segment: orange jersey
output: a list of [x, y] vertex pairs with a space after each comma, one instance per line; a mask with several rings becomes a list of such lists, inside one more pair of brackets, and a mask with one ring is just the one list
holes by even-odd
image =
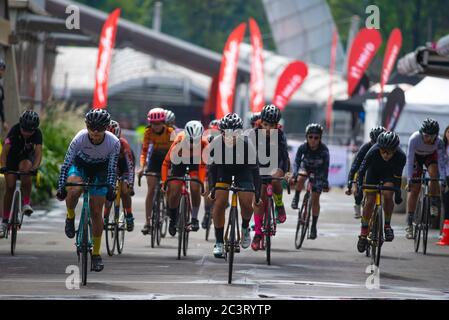
[[[168, 175], [168, 171], [172, 164], [171, 159], [172, 153], [174, 157], [176, 152], [179, 152], [177, 156], [182, 157], [182, 152], [183, 148], [178, 145], [185, 139], [185, 132], [183, 131], [177, 135], [164, 159], [162, 166], [161, 178], [162, 182], [166, 181]], [[196, 149], [191, 149], [192, 157], [200, 156], [201, 161], [200, 159], [198, 177], [203, 183], [205, 181], [206, 173], [206, 165], [203, 158], [202, 159], [202, 154], [195, 153]], [[201, 149], [200, 153], [202, 153], [204, 149], [208, 147], [208, 141], [206, 137], [201, 137]]]
[[140, 158], [140, 163], [141, 167], [144, 167], [150, 143], [153, 145], [153, 152], [163, 152], [164, 154], [169, 150], [172, 143], [171, 139], [171, 135], [174, 129], [166, 126], [165, 125], [163, 131], [159, 134], [154, 132], [152, 128], [149, 126], [145, 129], [142, 150]]

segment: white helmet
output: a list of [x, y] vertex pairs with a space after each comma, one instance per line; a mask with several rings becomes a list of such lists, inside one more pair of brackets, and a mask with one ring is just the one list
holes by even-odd
[[192, 120], [194, 121], [190, 121], [185, 125], [185, 129], [186, 135], [187, 136], [194, 139], [201, 137], [204, 131], [204, 128], [200, 121]]
[[166, 124], [170, 125], [174, 125], [175, 121], [175, 115], [171, 110], [167, 110], [166, 108], [165, 112], [166, 114], [166, 118], [165, 120]]

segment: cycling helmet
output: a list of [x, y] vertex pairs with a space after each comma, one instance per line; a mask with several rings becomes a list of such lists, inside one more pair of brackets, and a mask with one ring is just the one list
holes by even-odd
[[423, 133], [427, 134], [432, 135], [437, 135], [439, 132], [439, 125], [437, 121], [430, 118], [428, 118], [424, 120], [419, 131], [422, 135]]
[[261, 113], [259, 112], [255, 112], [257, 113], [253, 113], [250, 119], [251, 125], [254, 125], [255, 122], [261, 118]]
[[158, 122], [165, 122], [166, 118], [166, 113], [164, 109], [160, 108], [153, 108], [148, 112], [147, 119], [149, 123]]
[[397, 148], [400, 142], [399, 136], [394, 132], [389, 131], [385, 131], [378, 136], [377, 141], [377, 143], [381, 149], [393, 150]]
[[204, 131], [204, 128], [200, 121], [193, 120], [188, 122], [187, 123], [185, 126], [185, 130], [186, 136], [187, 136], [193, 139], [196, 139], [201, 137]]
[[213, 120], [209, 123], [209, 124], [208, 128], [211, 129], [219, 129], [220, 121], [217, 119]]
[[165, 110], [166, 117], [165, 120], [166, 124], [170, 125], [174, 125], [175, 123], [175, 114], [170, 110]]
[[39, 127], [40, 119], [39, 121], [39, 116], [35, 111], [29, 110], [25, 110], [22, 114], [19, 121], [20, 125], [21, 128], [27, 131], [33, 131]]
[[0, 69], [6, 69], [6, 64], [4, 60], [0, 58]]
[[272, 104], [270, 104], [264, 106], [260, 114], [260, 119], [267, 122], [272, 124], [277, 123], [280, 121], [281, 117], [281, 112], [279, 108]]
[[375, 143], [377, 140], [378, 136], [382, 133], [386, 131], [386, 129], [385, 128], [381, 126], [377, 126], [377, 127], [372, 128], [370, 132], [370, 138], [373, 143]]
[[314, 123], [310, 123], [306, 128], [306, 135], [313, 133], [317, 134], [322, 135], [322, 134], [324, 130], [322, 126], [318, 124]]
[[109, 131], [114, 134], [117, 138], [120, 138], [121, 134], [121, 130], [120, 126], [118, 122], [112, 119], [107, 129]]
[[109, 125], [111, 121], [111, 117], [109, 113], [104, 109], [92, 109], [90, 110], [89, 110], [85, 117], [85, 122], [87, 126], [87, 127], [92, 128], [92, 129], [101, 131], [106, 130]]
[[239, 115], [235, 113], [229, 113], [223, 117], [220, 121], [220, 130], [225, 130], [230, 129], [234, 130], [239, 129], [243, 129], [243, 122]]

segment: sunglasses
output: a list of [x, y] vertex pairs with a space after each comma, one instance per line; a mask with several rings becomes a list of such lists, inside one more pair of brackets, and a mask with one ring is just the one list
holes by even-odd
[[27, 129], [22, 127], [20, 128], [24, 131], [22, 132], [30, 133], [34, 133], [35, 131], [35, 129]]
[[393, 150], [380, 149], [380, 151], [381, 153], [386, 155], [390, 155], [394, 154], [395, 151]]
[[107, 127], [97, 126], [87, 126], [87, 129], [91, 131], [103, 132], [106, 131]]
[[432, 135], [424, 133], [423, 136], [424, 138], [428, 138], [432, 139], [432, 140], [436, 138], [436, 135], [434, 134]]
[[319, 136], [316, 136], [310, 135], [306, 138], [313, 140], [318, 140], [322, 137]]

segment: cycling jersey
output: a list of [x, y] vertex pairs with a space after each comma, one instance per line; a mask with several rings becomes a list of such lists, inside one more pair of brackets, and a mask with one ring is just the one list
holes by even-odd
[[127, 180], [131, 186], [134, 184], [134, 161], [131, 149], [129, 144], [125, 138], [120, 138], [120, 151], [118, 161], [118, 171], [119, 175], [123, 175], [126, 174], [127, 176]]
[[375, 144], [368, 152], [364, 158], [358, 172], [358, 186], [362, 186], [365, 175], [366, 173], [366, 183], [375, 185], [381, 181], [386, 182], [393, 182], [395, 186], [399, 188], [401, 185], [401, 178], [404, 167], [406, 164], [406, 155], [398, 146], [393, 156], [389, 161], [386, 161], [382, 158], [378, 144]]
[[140, 164], [142, 168], [145, 166], [148, 150], [149, 152], [149, 146], [152, 145], [151, 151], [154, 153], [162, 153], [164, 156], [170, 148], [172, 141], [171, 136], [174, 129], [166, 126], [165, 125], [161, 133], [156, 133], [149, 125], [145, 130], [144, 137], [140, 159]]
[[176, 175], [181, 176], [185, 173], [186, 166], [189, 166], [190, 173], [193, 175], [198, 175], [200, 180], [204, 182], [206, 175], [206, 165], [202, 156], [203, 150], [205, 150], [209, 144], [207, 138], [203, 136], [201, 138], [201, 143], [200, 148], [195, 147], [190, 149], [187, 155], [183, 154], [185, 147], [182, 145], [186, 138], [184, 130], [177, 135], [165, 157], [162, 165], [161, 176], [162, 183], [166, 181], [168, 174], [168, 170], [173, 166], [175, 168]]
[[359, 169], [362, 162], [365, 156], [370, 149], [374, 144], [370, 141], [365, 143], [361, 146], [354, 159], [350, 170], [348, 176], [348, 181], [350, 181], [354, 180], [354, 177], [356, 173]]
[[[275, 143], [273, 140], [273, 144], [277, 145], [277, 168], [281, 169], [283, 172], [287, 172], [289, 169], [289, 158], [287, 141], [284, 133], [281, 129], [281, 127], [279, 124], [276, 129], [277, 129], [277, 140]], [[268, 159], [271, 161], [270, 156], [271, 151], [270, 148], [270, 132], [266, 131], [266, 138], [265, 142], [259, 140], [259, 133], [263, 134], [258, 130], [263, 130], [260, 125], [254, 130], [255, 135], [250, 134], [250, 137], [255, 137], [255, 141], [252, 141], [256, 148], [258, 154], [259, 164], [260, 168], [270, 167], [270, 162], [266, 163], [262, 163], [263, 158]], [[265, 154], [261, 156], [259, 152], [261, 146], [260, 143], [265, 145]]]
[[328, 186], [328, 182], [329, 158], [329, 151], [326, 145], [321, 142], [317, 150], [312, 150], [310, 149], [307, 142], [300, 145], [297, 151], [293, 168], [293, 174], [296, 175], [300, 169], [304, 169], [308, 173], [313, 173], [323, 181], [326, 187]]
[[[409, 140], [409, 144], [407, 154], [407, 175], [409, 179], [414, 177], [414, 167], [416, 166], [415, 159], [417, 158], [421, 158], [418, 165], [422, 167], [423, 161], [427, 165], [438, 162], [439, 172], [440, 177], [446, 177], [447, 175], [444, 158], [444, 143], [438, 135], [435, 140], [433, 144], [425, 144], [421, 135], [418, 131], [411, 135]], [[434, 159], [423, 159], [428, 156], [432, 156]]]
[[6, 167], [10, 170], [17, 171], [19, 166], [19, 163], [24, 160], [28, 160], [33, 163], [34, 161], [35, 145], [42, 145], [43, 141], [42, 134], [39, 128], [35, 130], [33, 134], [29, 138], [25, 138], [21, 133], [20, 124], [17, 124], [12, 127], [7, 136], [5, 140], [5, 145], [10, 144], [10, 149], [7, 156], [6, 163]]
[[217, 182], [230, 184], [234, 175], [235, 183], [239, 186], [245, 188], [255, 188], [257, 199], [260, 195], [261, 181], [259, 171], [259, 162], [258, 164], [256, 149], [247, 136], [240, 135], [237, 139], [239, 139], [235, 145], [230, 147], [225, 144], [222, 136], [217, 136], [209, 145], [209, 181], [211, 186], [215, 186]]
[[100, 144], [93, 144], [90, 139], [87, 129], [83, 129], [72, 140], [65, 156], [64, 162], [61, 168], [58, 187], [62, 188], [66, 181], [69, 170], [73, 164], [77, 167], [81, 167], [89, 175], [97, 176], [102, 172], [106, 172], [107, 177], [106, 182], [112, 186], [115, 186], [117, 164], [120, 151], [120, 141], [115, 135], [110, 132], [106, 131], [104, 139]]

